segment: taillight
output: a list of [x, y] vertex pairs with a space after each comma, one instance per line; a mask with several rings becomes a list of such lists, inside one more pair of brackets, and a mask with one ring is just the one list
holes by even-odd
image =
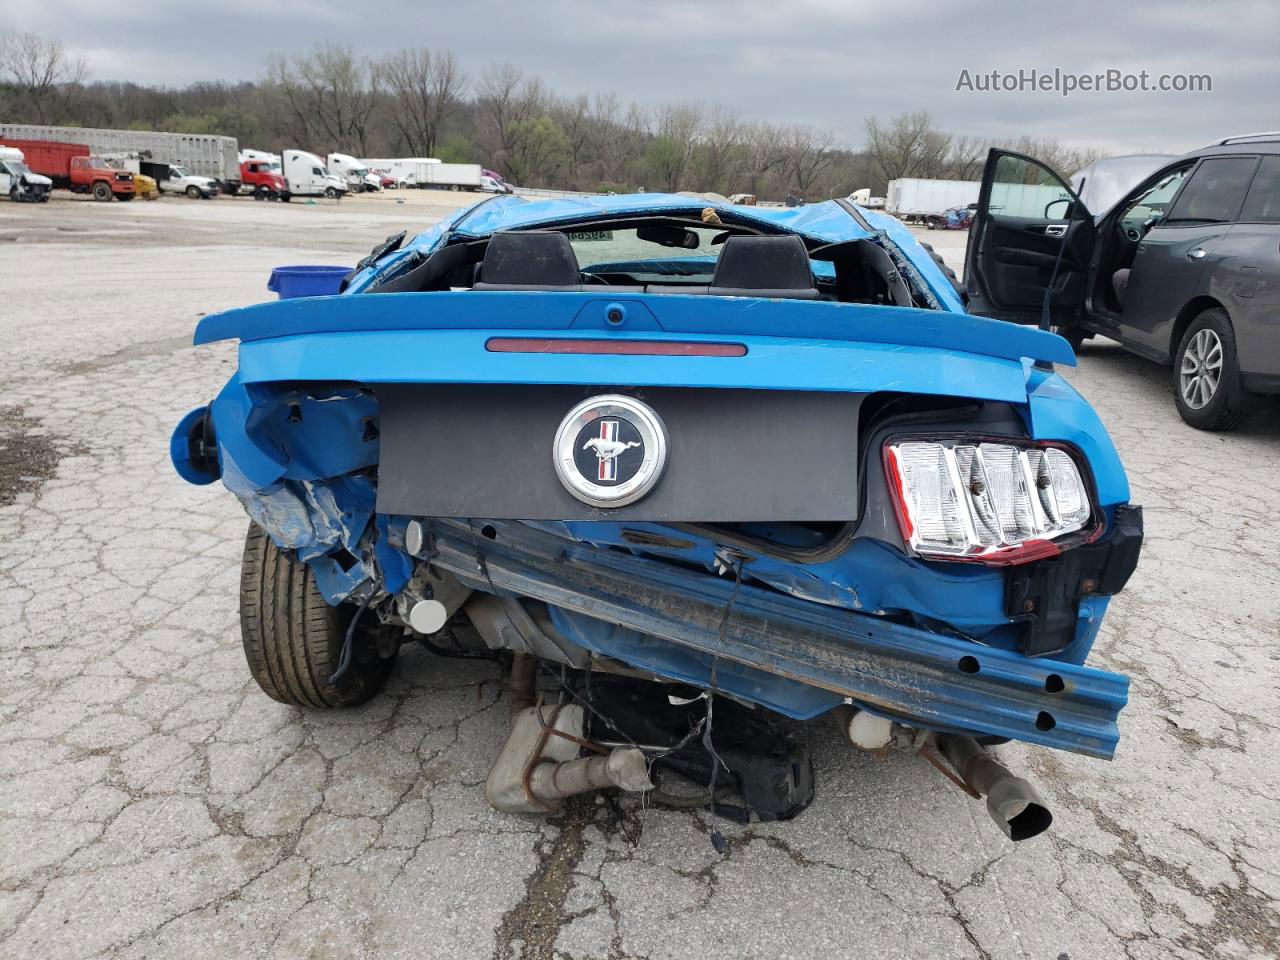
[[994, 565], [1021, 563], [1059, 553], [1063, 545], [1089, 539], [1100, 529], [1083, 473], [1069, 451], [1055, 445], [961, 438], [920, 440], [899, 438], [884, 446], [885, 468], [904, 540], [914, 553], [932, 559], [969, 560]]

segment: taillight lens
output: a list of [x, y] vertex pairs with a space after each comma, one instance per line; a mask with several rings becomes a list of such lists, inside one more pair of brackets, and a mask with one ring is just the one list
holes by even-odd
[[944, 439], [916, 440], [900, 439], [885, 446], [885, 467], [904, 539], [913, 552], [929, 558], [977, 561], [997, 565], [1025, 562], [1060, 552], [1060, 542], [1087, 538], [1098, 530], [1088, 489], [1076, 460], [1063, 448], [994, 440]]

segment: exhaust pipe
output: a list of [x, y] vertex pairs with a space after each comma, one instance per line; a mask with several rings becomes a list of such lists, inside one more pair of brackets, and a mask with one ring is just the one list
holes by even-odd
[[1033, 786], [1027, 781], [1012, 774], [971, 737], [945, 734], [938, 736], [937, 741], [943, 755], [970, 789], [986, 799], [987, 812], [1008, 838], [1017, 843], [1038, 835], [1048, 829], [1053, 820], [1052, 813]]
[[605, 754], [578, 758], [584, 731], [583, 708], [578, 704], [529, 706], [514, 712], [511, 730], [486, 781], [485, 797], [496, 810], [509, 813], [555, 813], [562, 799], [592, 790], [615, 787], [634, 792], [652, 789], [644, 753], [635, 747], [617, 747]]

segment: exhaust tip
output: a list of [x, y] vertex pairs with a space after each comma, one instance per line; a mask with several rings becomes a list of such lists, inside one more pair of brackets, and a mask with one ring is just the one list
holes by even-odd
[[1014, 842], [1019, 842], [1036, 836], [1046, 831], [1053, 822], [1052, 812], [1044, 803], [1033, 786], [1025, 780], [1006, 773], [990, 784], [987, 799], [988, 813], [1005, 834]]
[[1018, 842], [1032, 838], [1046, 831], [1053, 822], [1052, 812], [1029, 781], [1014, 775], [991, 756], [972, 737], [957, 735], [944, 735], [938, 738], [943, 753], [972, 793], [986, 798], [986, 807], [991, 818], [1010, 840]]
[[1051, 811], [1040, 803], [1028, 800], [1021, 811], [1010, 816], [1003, 815], [994, 810], [990, 811], [992, 816], [1001, 827], [1004, 833], [1015, 843], [1037, 836], [1045, 831], [1051, 826], [1053, 819]]

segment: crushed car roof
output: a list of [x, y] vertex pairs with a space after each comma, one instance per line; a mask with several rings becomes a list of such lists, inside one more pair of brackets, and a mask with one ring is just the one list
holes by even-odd
[[466, 236], [483, 237], [502, 230], [520, 229], [543, 224], [617, 218], [621, 215], [688, 212], [696, 216], [709, 207], [738, 221], [755, 221], [765, 226], [792, 232], [823, 242], [839, 242], [873, 236], [874, 230], [887, 228], [889, 224], [872, 221], [887, 219], [869, 212], [858, 211], [873, 229], [868, 230], [834, 200], [788, 208], [769, 208], [734, 205], [712, 199], [682, 194], [625, 194], [530, 200], [517, 196], [499, 196], [469, 208], [452, 221], [450, 232]]

